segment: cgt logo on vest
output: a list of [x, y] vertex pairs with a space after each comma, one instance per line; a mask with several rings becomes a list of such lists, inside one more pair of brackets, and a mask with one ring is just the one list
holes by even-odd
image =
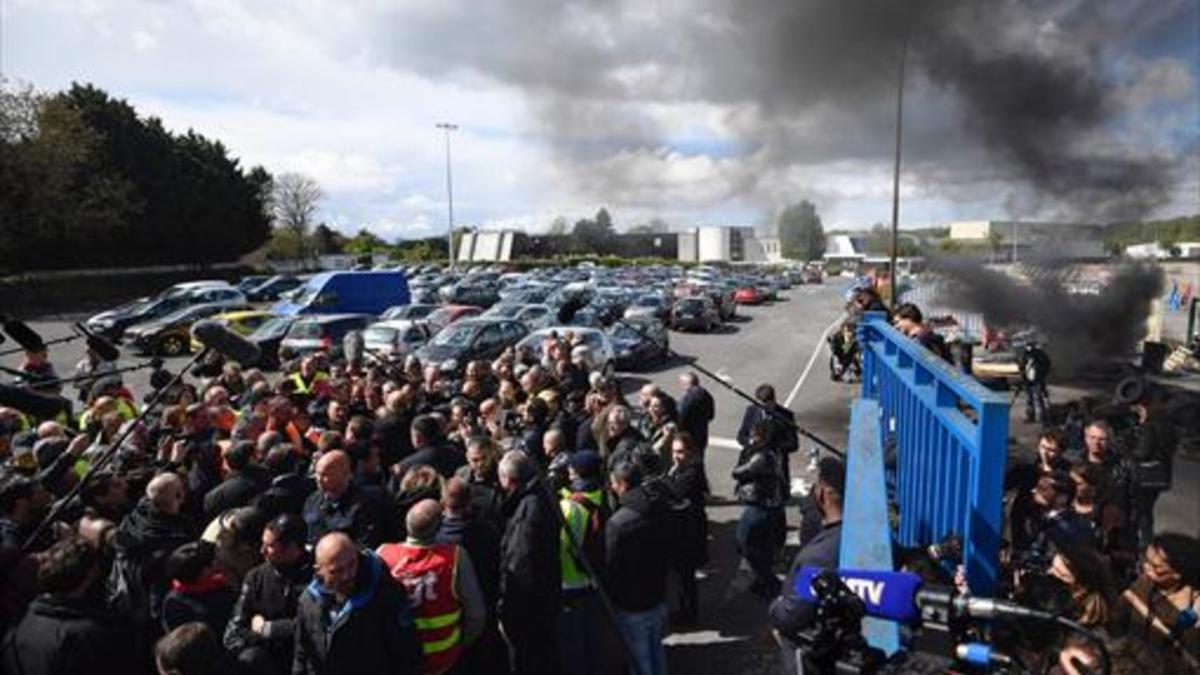
[[426, 602], [434, 602], [438, 601], [437, 589], [438, 575], [433, 571], [428, 571], [423, 574], [412, 575], [404, 573], [400, 579], [414, 608], [419, 608]]

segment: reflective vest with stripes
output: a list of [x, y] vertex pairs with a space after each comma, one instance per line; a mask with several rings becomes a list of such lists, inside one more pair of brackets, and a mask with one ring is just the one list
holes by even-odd
[[392, 575], [404, 588], [412, 606], [419, 638], [422, 644], [424, 656], [422, 672], [426, 675], [434, 675], [445, 672], [457, 662], [462, 648], [461, 620], [462, 616], [462, 605], [455, 592], [454, 584], [459, 557], [457, 544], [418, 545], [405, 542], [381, 545], [377, 552], [387, 565]]
[[576, 559], [574, 550], [569, 539], [573, 537], [582, 550], [591, 518], [591, 509], [598, 509], [604, 498], [602, 491], [596, 490], [579, 493], [592, 504], [591, 508], [572, 499], [570, 490], [563, 489], [560, 493], [560, 506], [568, 528], [560, 529], [560, 564], [563, 590], [577, 590], [595, 587], [595, 583]]
[[301, 395], [315, 395], [324, 392], [318, 392], [317, 389], [324, 389], [328, 386], [324, 383], [329, 380], [329, 375], [321, 371], [317, 371], [313, 376], [310, 382], [305, 381], [302, 373], [298, 372], [292, 374], [288, 379], [295, 385], [294, 393]]

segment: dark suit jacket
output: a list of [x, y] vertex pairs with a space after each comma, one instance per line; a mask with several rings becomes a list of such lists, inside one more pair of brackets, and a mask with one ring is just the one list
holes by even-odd
[[708, 427], [715, 415], [715, 407], [713, 399], [709, 392], [700, 386], [696, 386], [689, 389], [679, 402], [679, 427], [693, 437], [698, 451], [704, 450], [708, 443]]
[[[737, 434], [737, 441], [743, 446], [750, 446], [750, 435], [754, 424], [760, 420], [766, 420], [770, 424], [771, 430], [765, 445], [775, 448], [785, 455], [790, 454], [798, 449], [798, 441], [795, 425], [795, 416], [791, 410], [775, 403], [770, 413], [756, 405], [749, 405], [744, 413], [742, 421]], [[787, 420], [790, 424], [778, 418], [780, 417]]]
[[269, 477], [261, 467], [252, 465], [232, 474], [225, 480], [208, 492], [204, 497], [203, 508], [204, 521], [207, 523], [229, 509], [248, 505], [269, 486]]

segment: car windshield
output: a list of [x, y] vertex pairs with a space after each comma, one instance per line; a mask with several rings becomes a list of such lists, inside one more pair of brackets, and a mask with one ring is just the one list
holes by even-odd
[[475, 331], [473, 326], [467, 325], [451, 325], [440, 331], [431, 343], [436, 346], [451, 347], [465, 347], [469, 345], [473, 336]]
[[319, 292], [319, 287], [305, 287], [292, 302], [298, 305], [307, 305], [312, 303], [316, 298]]
[[319, 339], [323, 333], [323, 325], [318, 321], [307, 320], [309, 321], [298, 321], [291, 326], [287, 333], [287, 338], [302, 339]]
[[699, 299], [684, 299], [679, 302], [678, 309], [688, 311], [698, 311], [703, 309], [703, 301]]
[[661, 299], [656, 296], [642, 296], [637, 300], [636, 305], [640, 307], [657, 307], [661, 305]]
[[514, 304], [512, 305], [498, 305], [494, 306], [485, 313], [489, 316], [493, 316], [507, 318], [514, 318], [523, 308], [523, 306], [518, 304]]
[[618, 323], [613, 325], [612, 332], [613, 337], [624, 340], [638, 340], [642, 339], [642, 335], [638, 330], [633, 327], [623, 323]]
[[269, 319], [256, 330], [254, 332], [251, 337], [258, 339], [271, 339], [285, 334], [294, 321], [291, 317], [274, 317]]
[[453, 317], [453, 311], [449, 308], [441, 308], [429, 314], [428, 317], [429, 322], [435, 325], [444, 325], [450, 322]]
[[163, 317], [163, 322], [171, 322], [188, 320], [205, 314], [206, 308], [202, 306], [189, 306], [172, 312]]
[[369, 328], [362, 334], [365, 342], [389, 343], [393, 343], [398, 332], [397, 328], [379, 326]]

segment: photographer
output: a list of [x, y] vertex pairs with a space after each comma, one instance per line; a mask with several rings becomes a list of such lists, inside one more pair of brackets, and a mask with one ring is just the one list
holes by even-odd
[[1129, 406], [1137, 421], [1132, 440], [1126, 448], [1128, 459], [1133, 462], [1132, 479], [1130, 494], [1133, 521], [1139, 545], [1146, 546], [1153, 536], [1154, 507], [1160, 495], [1172, 487], [1173, 460], [1178, 441], [1174, 428], [1157, 403], [1151, 400], [1146, 392]]

